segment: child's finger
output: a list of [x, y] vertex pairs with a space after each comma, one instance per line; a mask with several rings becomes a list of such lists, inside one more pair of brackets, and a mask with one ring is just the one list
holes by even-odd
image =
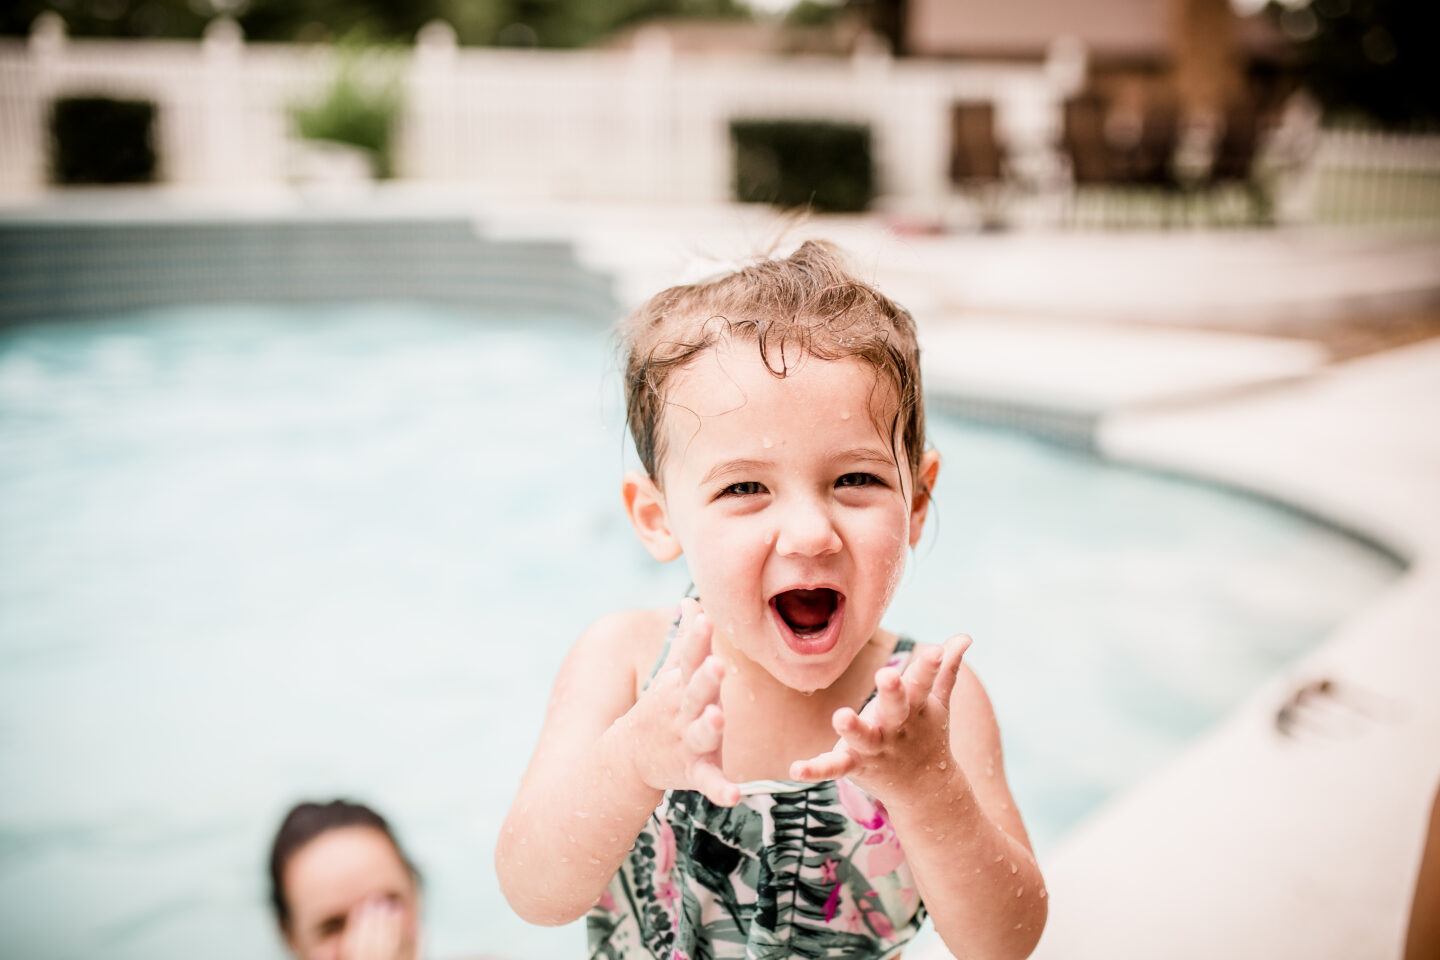
[[933, 696], [948, 709], [960, 665], [964, 655], [974, 641], [966, 634], [957, 634], [946, 641], [943, 659], [932, 692]]
[[874, 701], [876, 709], [875, 722], [881, 729], [895, 729], [902, 725], [909, 715], [909, 710], [900, 673], [893, 668], [887, 667], [877, 672], [876, 681], [878, 692]]
[[908, 704], [913, 712], [920, 709], [928, 699], [941, 666], [944, 651], [942, 647], [927, 646], [916, 653], [907, 666], [902, 678], [905, 683]]
[[711, 703], [700, 716], [686, 726], [683, 739], [686, 746], [698, 755], [706, 755], [719, 750], [722, 742], [724, 721], [722, 709]]
[[739, 800], [740, 795], [738, 786], [727, 779], [717, 765], [708, 761], [697, 761], [692, 770], [692, 781], [695, 788], [713, 802], [722, 806], [734, 806]]
[[687, 722], [699, 716], [707, 705], [718, 703], [725, 670], [724, 661], [718, 657], [710, 656], [694, 672], [685, 688], [681, 703], [679, 717], [682, 722]]
[[790, 773], [792, 779], [806, 781], [815, 781], [839, 778], [851, 772], [858, 763], [854, 754], [842, 745], [832, 750], [809, 759], [793, 762]]
[[851, 708], [845, 707], [836, 711], [832, 718], [832, 727], [839, 737], [855, 751], [866, 754], [877, 753], [882, 745], [883, 736], [879, 728], [868, 722]]
[[679, 667], [683, 679], [688, 681], [710, 652], [711, 626], [709, 620], [693, 598], [686, 598], [682, 603], [682, 621], [673, 641], [665, 667]]

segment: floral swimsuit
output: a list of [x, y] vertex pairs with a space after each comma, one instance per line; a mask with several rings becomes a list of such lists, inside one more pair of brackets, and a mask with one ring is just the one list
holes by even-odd
[[[885, 807], [847, 779], [817, 782], [757, 781], [742, 784], [740, 804], [732, 808], [715, 805], [697, 791], [668, 791], [640, 834], [630, 854], [587, 917], [589, 955], [594, 958], [652, 957], [661, 960], [752, 958], [895, 958], [927, 916]], [[901, 637], [887, 665], [902, 668], [913, 652], [914, 642]]]

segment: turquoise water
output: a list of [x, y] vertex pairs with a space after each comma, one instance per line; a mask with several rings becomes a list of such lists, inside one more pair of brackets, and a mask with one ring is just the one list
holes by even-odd
[[[400, 304], [295, 308], [205, 307], [0, 330], [0, 957], [276, 957], [280, 951], [264, 910], [263, 859], [273, 826], [293, 799], [344, 794], [368, 800], [390, 815], [426, 874], [430, 955], [575, 956], [584, 932], [528, 928], [507, 913], [491, 872], [492, 839], [537, 731], [549, 682], [571, 639], [597, 614], [624, 604], [669, 604], [687, 585], [681, 567], [656, 567], [634, 541], [618, 505], [623, 446], [616, 377], [604, 331], [555, 317], [482, 317]], [[1396, 571], [1377, 554], [1284, 512], [1207, 487], [1125, 471], [1025, 437], [932, 417], [932, 439], [944, 456], [937, 523], [915, 556], [889, 623], [926, 641], [963, 628], [977, 638], [970, 660], [987, 684], [1002, 726], [1012, 784], [1042, 855], [1081, 815], [1164, 760], [1275, 670], [1380, 591]]]

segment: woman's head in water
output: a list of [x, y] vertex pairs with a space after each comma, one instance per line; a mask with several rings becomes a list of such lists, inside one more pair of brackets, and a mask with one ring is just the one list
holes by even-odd
[[303, 802], [290, 809], [275, 836], [270, 855], [271, 902], [280, 930], [293, 954], [302, 960], [347, 960], [354, 955], [383, 956], [409, 960], [417, 955], [419, 908], [419, 874], [399, 844], [384, 817], [364, 805], [336, 800], [326, 803]]

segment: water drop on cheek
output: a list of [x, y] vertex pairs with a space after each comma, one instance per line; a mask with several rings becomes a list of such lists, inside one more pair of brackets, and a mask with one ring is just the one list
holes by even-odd
[[840, 415], [840, 420], [849, 420], [851, 416], [850, 411], [842, 411]]
[[769, 449], [773, 447], [773, 443], [771, 439], [767, 437], [762, 439], [762, 444], [765, 449]]

